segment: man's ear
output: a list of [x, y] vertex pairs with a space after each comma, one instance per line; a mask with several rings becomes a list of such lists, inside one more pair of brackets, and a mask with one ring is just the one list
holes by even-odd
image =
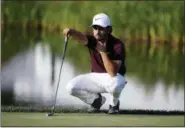
[[112, 26], [109, 26], [108, 29], [108, 33], [111, 34], [112, 32]]

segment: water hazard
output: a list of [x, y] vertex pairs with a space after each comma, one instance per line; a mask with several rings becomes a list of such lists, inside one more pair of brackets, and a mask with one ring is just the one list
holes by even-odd
[[[35, 31], [27, 33], [24, 31], [18, 29], [14, 30], [7, 30], [2, 33], [2, 64], [1, 75], [2, 81], [1, 85], [2, 97], [2, 104], [12, 104], [6, 102], [8, 97], [12, 100], [11, 102], [15, 104], [24, 103], [46, 105], [51, 105], [53, 100], [52, 97], [56, 88], [61, 61], [61, 57], [64, 41], [63, 37], [57, 34], [45, 34], [41, 35]], [[180, 49], [166, 45], [155, 45], [139, 42], [136, 43], [126, 42], [127, 58], [127, 71], [126, 78], [128, 82], [122, 93], [120, 98], [121, 104], [120, 108], [127, 109], [131, 109], [176, 110], [184, 110], [184, 60], [183, 62], [184, 53]], [[70, 39], [62, 71], [61, 80], [57, 97], [57, 105], [63, 106], [67, 105], [81, 107], [88, 106], [78, 99], [69, 95], [65, 88], [67, 82], [76, 76], [90, 71], [90, 59], [87, 51], [84, 46], [78, 44]], [[108, 99], [102, 108], [108, 109], [109, 94], [104, 94]]]

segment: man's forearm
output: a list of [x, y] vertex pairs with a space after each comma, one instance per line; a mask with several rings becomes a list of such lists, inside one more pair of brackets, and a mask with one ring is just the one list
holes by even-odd
[[109, 59], [108, 54], [104, 52], [100, 52], [104, 65], [106, 70], [109, 75], [113, 77], [116, 76], [117, 72], [118, 72], [118, 68], [117, 64], [113, 62]]
[[81, 36], [81, 32], [79, 32], [74, 29], [70, 29], [70, 33], [69, 31], [70, 36], [77, 38], [79, 38]]
[[70, 30], [69, 34], [76, 39], [81, 41], [85, 44], [87, 44], [87, 37], [80, 32], [73, 29], [70, 29]]

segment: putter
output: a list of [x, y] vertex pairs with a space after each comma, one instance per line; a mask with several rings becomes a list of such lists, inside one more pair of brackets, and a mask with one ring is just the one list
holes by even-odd
[[68, 37], [69, 36], [65, 37], [65, 42], [63, 50], [62, 58], [60, 70], [59, 75], [57, 86], [56, 93], [55, 91], [55, 96], [54, 103], [51, 109], [51, 112], [47, 114], [46, 115], [46, 116], [50, 116], [54, 115], [55, 105], [56, 105], [56, 101], [58, 90], [59, 85], [60, 81], [61, 71], [62, 73], [62, 68], [64, 60], [67, 47], [68, 41]]

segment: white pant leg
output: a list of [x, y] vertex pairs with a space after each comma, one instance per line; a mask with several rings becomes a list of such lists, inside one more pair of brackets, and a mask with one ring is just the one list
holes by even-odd
[[68, 83], [66, 87], [66, 88], [69, 93], [70, 94], [77, 97], [83, 101], [88, 104], [92, 104], [95, 99], [98, 98], [97, 92], [98, 93], [102, 93], [107, 91], [96, 82], [97, 80], [97, 78], [94, 78], [98, 76], [92, 73], [87, 73], [89, 74], [80, 75], [74, 78], [70, 81]]
[[117, 103], [119, 99], [120, 94], [125, 85], [125, 81], [124, 77], [119, 74], [118, 73], [116, 77], [112, 77], [107, 73], [90, 73], [82, 75], [76, 77], [70, 81], [69, 82], [66, 88], [70, 94], [79, 98], [88, 104], [92, 104], [94, 100], [98, 97], [97, 93], [110, 93], [111, 95], [111, 100], [110, 105], [111, 105], [115, 106]]
[[119, 100], [120, 96], [121, 93], [126, 84], [126, 82], [125, 77], [121, 76], [123, 75], [117, 74], [117, 76], [109, 78], [112, 80], [110, 80], [110, 84], [107, 85], [109, 86], [105, 85], [105, 87], [107, 92], [110, 93], [110, 102], [109, 104], [113, 106], [116, 106]]

